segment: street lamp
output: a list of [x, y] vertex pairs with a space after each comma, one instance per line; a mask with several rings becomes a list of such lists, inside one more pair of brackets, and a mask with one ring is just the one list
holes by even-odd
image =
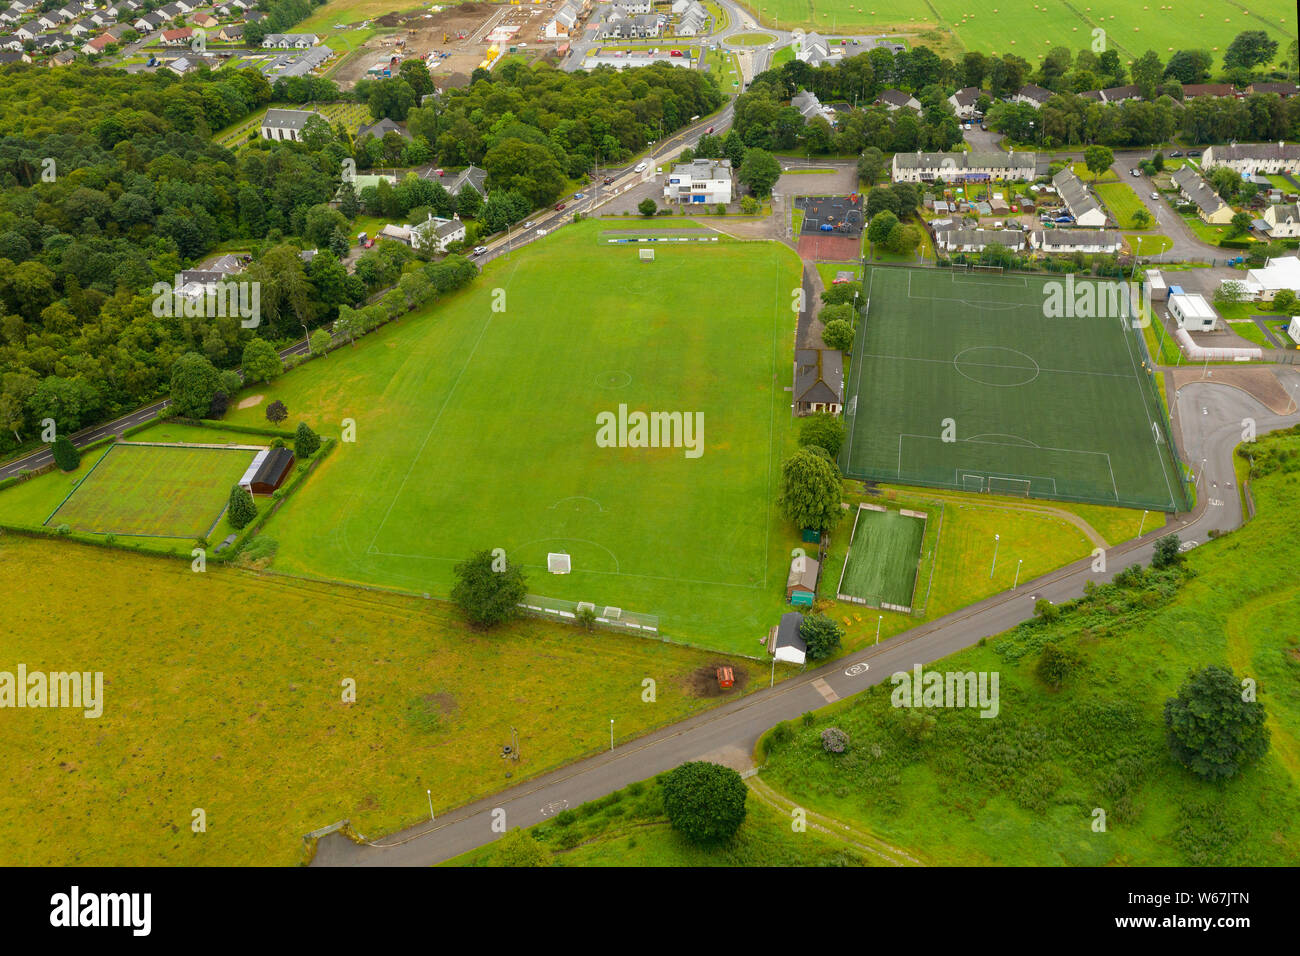
[[432, 802], [431, 799], [431, 790], [425, 790], [428, 797], [430, 810], [430, 816], [431, 822], [435, 820]]
[[610, 720], [610, 747], [611, 753], [614, 749], [614, 720], [612, 717]]
[[878, 644], [880, 634], [881, 626], [883, 619], [883, 615], [878, 615], [878, 622], [875, 640], [875, 644]]
[[1015, 577], [1013, 584], [1013, 591], [1018, 585], [1018, 579], [1023, 559], [1018, 559], [1016, 572]]
[[998, 548], [998, 543], [1000, 538], [1000, 534], [995, 534], [995, 548], [989, 577], [992, 578], [996, 567], [996, 563]]

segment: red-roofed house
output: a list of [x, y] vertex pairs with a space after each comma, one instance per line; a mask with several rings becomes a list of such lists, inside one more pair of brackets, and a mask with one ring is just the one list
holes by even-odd
[[194, 34], [192, 28], [185, 27], [180, 29], [165, 31], [162, 34], [162, 44], [169, 46], [182, 46], [188, 44]]

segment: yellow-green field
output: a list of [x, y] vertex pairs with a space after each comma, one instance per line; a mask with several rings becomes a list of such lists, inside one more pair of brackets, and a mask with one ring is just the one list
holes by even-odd
[[[752, 664], [652, 641], [565, 629], [529, 620], [491, 633], [470, 632], [444, 604], [222, 568], [194, 574], [187, 563], [0, 533], [0, 589], [6, 593], [6, 669], [103, 672], [103, 714], [94, 720], [67, 708], [7, 711], [0, 732], [5, 761], [0, 802], [0, 863], [11, 865], [290, 865], [301, 860], [304, 832], [347, 818], [359, 832], [377, 836], [427, 815], [426, 788], [440, 812], [608, 746], [610, 716], [622, 741], [700, 711], [710, 702], [692, 694], [691, 673], [721, 660], [741, 671]], [[508, 767], [499, 755], [515, 726], [524, 759]], [[644, 678], [657, 682], [657, 704], [641, 701]], [[190, 830], [195, 809], [206, 814], [206, 833]], [[343, 681], [355, 681], [356, 703], [343, 702]]]

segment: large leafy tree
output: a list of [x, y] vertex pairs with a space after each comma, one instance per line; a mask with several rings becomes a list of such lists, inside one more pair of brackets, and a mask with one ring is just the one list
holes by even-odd
[[1218, 782], [1232, 777], [1247, 765], [1261, 758], [1269, 747], [1270, 731], [1266, 725], [1264, 707], [1259, 701], [1247, 699], [1241, 682], [1231, 670], [1218, 664], [1190, 673], [1176, 696], [1167, 700], [1164, 713], [1169, 745], [1175, 759], [1201, 778]]
[[695, 761], [680, 765], [664, 777], [661, 784], [665, 811], [672, 826], [694, 844], [704, 847], [718, 846], [729, 840], [743, 823], [746, 812], [745, 806], [748, 790], [739, 774], [731, 768], [709, 762]]
[[833, 655], [840, 647], [844, 631], [841, 625], [825, 614], [809, 614], [804, 617], [799, 628], [800, 637], [804, 640], [808, 658], [814, 661], [823, 660]]
[[760, 197], [769, 195], [773, 187], [781, 175], [780, 165], [773, 154], [766, 150], [755, 147], [747, 150], [736, 177]]
[[250, 340], [244, 349], [241, 363], [245, 381], [251, 383], [268, 382], [282, 374], [284, 369], [283, 363], [273, 345], [265, 339], [255, 338]]
[[197, 353], [189, 352], [179, 357], [172, 367], [170, 396], [175, 413], [184, 417], [199, 418], [208, 413], [214, 396], [221, 387], [220, 374], [207, 358]]
[[520, 567], [510, 563], [499, 553], [495, 555], [491, 550], [482, 550], [455, 566], [453, 570], [456, 580], [451, 593], [452, 601], [457, 604], [473, 624], [482, 627], [492, 627], [512, 619], [519, 614], [519, 603], [527, 592], [525, 578]]
[[799, 443], [803, 446], [816, 446], [824, 449], [832, 456], [837, 455], [845, 437], [845, 426], [843, 420], [829, 413], [819, 412], [807, 416], [801, 420], [799, 428]]
[[801, 449], [783, 462], [779, 496], [779, 503], [785, 516], [798, 527], [824, 531], [830, 529], [839, 520], [842, 491], [839, 470], [825, 449], [809, 446]]

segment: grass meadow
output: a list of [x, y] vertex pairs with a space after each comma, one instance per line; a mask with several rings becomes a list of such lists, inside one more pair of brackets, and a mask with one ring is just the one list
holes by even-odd
[[[1101, 183], [1094, 188], [1121, 230], [1139, 230], [1152, 227], [1154, 219], [1129, 184], [1121, 182]], [[1147, 211], [1149, 218], [1146, 226], [1140, 226], [1135, 223], [1134, 216], [1140, 211]]]
[[[470, 631], [446, 605], [214, 566], [195, 574], [188, 564], [0, 532], [0, 587], [8, 596], [5, 618], [7, 669], [102, 671], [103, 715], [89, 720], [78, 710], [11, 710], [0, 724], [0, 747], [7, 756], [0, 791], [0, 861], [10, 866], [291, 865], [301, 860], [303, 833], [346, 818], [361, 832], [374, 837], [427, 817], [426, 788], [440, 812], [608, 747], [610, 716], [622, 741], [687, 717], [720, 700], [694, 697], [693, 673], [724, 662], [742, 671], [749, 663], [667, 644], [526, 621], [487, 634]], [[508, 767], [499, 755], [515, 726], [523, 760]], [[642, 703], [642, 681], [649, 676], [657, 683], [657, 703]], [[192, 811], [206, 812], [207, 832], [191, 832]], [[343, 681], [355, 680], [355, 703], [343, 702]]]
[[[821, 711], [810, 726], [791, 725], [792, 740], [768, 749], [762, 780], [801, 806], [865, 827], [885, 840], [950, 865], [1219, 865], [1294, 866], [1300, 861], [1300, 841], [1289, 823], [1300, 810], [1300, 593], [1295, 580], [1294, 500], [1300, 489], [1300, 431], [1266, 438], [1251, 450], [1265, 474], [1251, 483], [1259, 513], [1245, 528], [1194, 549], [1185, 560], [1192, 575], [1179, 586], [1174, 575], [1147, 572], [1137, 585], [1100, 590], [1096, 599], [1049, 624], [1038, 619], [934, 664], [932, 670], [999, 672], [1000, 709], [996, 719], [981, 719], [977, 711], [930, 709], [921, 714], [891, 705], [891, 682]], [[1166, 742], [1161, 710], [1191, 670], [1215, 663], [1256, 679], [1268, 716], [1272, 747], [1262, 760], [1220, 786], [1204, 783], [1172, 760]], [[1047, 686], [1034, 673], [1042, 648], [1049, 641], [1077, 652], [1082, 662], [1057, 690]], [[831, 724], [850, 734], [850, 750], [838, 758], [822, 752], [818, 734]], [[1098, 807], [1106, 812], [1106, 832], [1091, 828]]]
[[[474, 551], [499, 547], [526, 572], [535, 593], [658, 614], [667, 637], [755, 655], [760, 638], [780, 613], [790, 548], [798, 543], [797, 531], [778, 517], [775, 504], [779, 463], [794, 445], [788, 392], [791, 363], [790, 290], [798, 286], [799, 263], [791, 251], [777, 244], [737, 242], [658, 244], [654, 263], [640, 263], [635, 246], [610, 246], [608, 224], [593, 222], [569, 227], [513, 257], [495, 260], [473, 287], [259, 388], [260, 403], [228, 414], [238, 425], [259, 423], [266, 404], [277, 399], [324, 434], [339, 434], [344, 418], [356, 421], [356, 442], [341, 445], [266, 531], [279, 541], [275, 569], [447, 596], [454, 564]], [[620, 416], [620, 409], [702, 414], [703, 440], [698, 458], [687, 447], [602, 447], [598, 442], [598, 415]], [[557, 577], [546, 572], [547, 553], [561, 551], [572, 556], [573, 574]]]

